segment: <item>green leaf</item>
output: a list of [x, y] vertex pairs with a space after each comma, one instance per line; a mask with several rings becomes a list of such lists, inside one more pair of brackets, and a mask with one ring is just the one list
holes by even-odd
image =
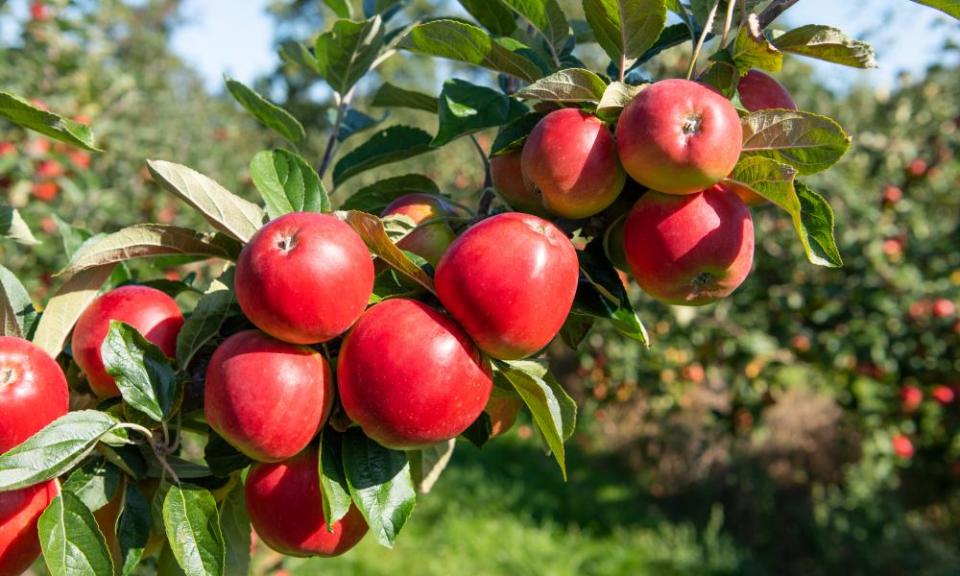
[[169, 544], [167, 542], [164, 546], [157, 560], [157, 576], [186, 576], [185, 572], [180, 568]]
[[812, 174], [827, 169], [839, 160], [849, 148], [851, 139], [836, 122], [829, 118], [808, 112], [784, 110], [763, 110], [750, 113], [741, 119], [743, 130], [743, 155], [766, 157], [791, 166], [802, 175]]
[[248, 241], [262, 225], [264, 218], [263, 210], [258, 206], [228, 191], [210, 178], [182, 165], [160, 160], [147, 160], [148, 168], [154, 179], [166, 190], [184, 201], [199, 212], [213, 227], [243, 242]]
[[[625, 73], [648, 49], [654, 46], [665, 26], [667, 12], [664, 0], [583, 0], [583, 6], [587, 21], [594, 32], [596, 40], [611, 59]], [[623, 66], [618, 65], [622, 60]]]
[[437, 98], [423, 93], [398, 87], [388, 82], [384, 82], [372, 99], [371, 106], [378, 107], [390, 107], [407, 108], [436, 113], [438, 109], [439, 102]]
[[714, 87], [725, 97], [730, 98], [736, 92], [739, 80], [741, 76], [740, 72], [725, 50], [716, 54], [708, 68], [699, 76], [698, 81]]
[[287, 140], [293, 143], [298, 143], [305, 139], [306, 133], [301, 123], [288, 112], [265, 98], [240, 82], [225, 76], [225, 82], [229, 92], [250, 114], [263, 124]]
[[490, 157], [507, 154], [521, 149], [526, 139], [545, 114], [540, 112], [532, 112], [526, 114], [507, 124], [502, 127], [497, 134], [491, 147]]
[[63, 492], [54, 499], [40, 517], [37, 524], [44, 561], [52, 576], [75, 576], [84, 575], [97, 576], [114, 574], [114, 565], [104, 537], [92, 513], [77, 496], [69, 492]]
[[348, 19], [353, 17], [353, 10], [350, 0], [323, 0], [324, 4], [333, 11], [336, 16], [340, 18], [346, 18]]
[[[380, 124], [387, 117], [387, 113], [378, 119], [372, 117], [353, 108], [349, 108], [343, 116], [341, 120], [339, 131], [336, 137], [337, 142], [341, 143], [354, 135], [372, 128]], [[335, 121], [336, 114], [336, 110], [332, 108], [328, 110], [328, 120], [332, 125]]]
[[159, 348], [144, 337], [133, 326], [112, 319], [108, 333], [101, 346], [101, 354], [106, 372], [114, 378], [124, 401], [128, 406], [144, 414], [157, 422], [165, 421], [169, 417], [176, 393], [177, 385], [176, 373], [170, 361]]
[[210, 430], [208, 441], [204, 449], [204, 458], [213, 474], [220, 477], [225, 477], [236, 471], [241, 470], [251, 464], [252, 460], [232, 446], [225, 440], [214, 432]]
[[220, 512], [220, 524], [225, 544], [226, 575], [247, 576], [250, 570], [251, 552], [251, 526], [246, 506], [243, 482], [237, 482], [223, 501]]
[[89, 127], [51, 112], [40, 109], [22, 97], [0, 90], [0, 116], [5, 118], [18, 125], [57, 140], [82, 148], [93, 151], [101, 151], [96, 147], [94, 135]]
[[500, 36], [510, 36], [517, 29], [516, 16], [501, 0], [458, 0], [462, 7], [483, 26], [495, 35]]
[[82, 410], [68, 413], [54, 421], [19, 445], [0, 455], [0, 492], [21, 488], [56, 478], [79, 463], [93, 448], [101, 437], [110, 432], [120, 423], [117, 419], [106, 413], [93, 410]]
[[430, 492], [442, 473], [450, 462], [456, 443], [456, 438], [444, 441], [422, 449], [408, 452], [412, 477], [417, 490], [420, 494], [426, 494]]
[[578, 251], [581, 275], [573, 307], [571, 312], [609, 321], [617, 332], [624, 336], [649, 346], [649, 337], [645, 328], [634, 310], [624, 287], [615, 269], [603, 252], [602, 241], [592, 241], [585, 250]]
[[341, 158], [336, 165], [333, 172], [334, 187], [337, 187], [350, 178], [364, 171], [383, 165], [404, 160], [431, 150], [430, 142], [432, 138], [428, 133], [420, 129], [407, 126], [392, 126], [376, 133], [365, 142]]
[[756, 14], [749, 14], [747, 25], [741, 26], [730, 52], [733, 61], [741, 74], [746, 74], [751, 68], [758, 68], [777, 73], [782, 68], [783, 54], [765, 36]]
[[545, 74], [536, 63], [519, 52], [530, 51], [528, 47], [509, 39], [493, 38], [484, 30], [461, 21], [441, 19], [420, 24], [413, 27], [400, 43], [400, 47], [418, 53], [464, 62], [507, 74], [529, 82], [541, 77]]
[[783, 51], [801, 55], [856, 68], [871, 68], [876, 67], [873, 48], [867, 43], [849, 38], [841, 30], [823, 25], [809, 25], [794, 29], [779, 36], [773, 42], [774, 46]]
[[337, 213], [339, 217], [351, 226], [361, 237], [367, 245], [371, 252], [382, 260], [393, 269], [435, 294], [433, 283], [432, 279], [413, 261], [406, 254], [393, 243], [387, 234], [382, 221], [377, 216], [354, 210]]
[[560, 332], [560, 336], [563, 342], [569, 347], [574, 350], [578, 349], [580, 345], [592, 328], [594, 323], [593, 317], [572, 313], [567, 318], [561, 328]]
[[124, 504], [117, 530], [117, 536], [120, 553], [120, 561], [123, 576], [126, 576], [134, 572], [142, 557], [150, 536], [152, 521], [150, 503], [138, 488], [132, 483], [128, 482], [125, 491]]
[[648, 86], [646, 85], [635, 86], [618, 81], [614, 81], [607, 86], [602, 94], [598, 104], [596, 112], [597, 116], [606, 121], [613, 121], [617, 119], [625, 106], [640, 92]]
[[328, 531], [332, 532], [335, 523], [341, 519], [349, 512], [352, 502], [344, 470], [342, 450], [342, 435], [328, 426], [321, 431], [319, 462], [319, 474], [323, 505], [323, 514]]
[[270, 151], [262, 151], [256, 154], [249, 164], [251, 179], [265, 201], [268, 215], [274, 219], [292, 212], [331, 212], [329, 198], [317, 173], [303, 158], [294, 153], [282, 149]]
[[541, 35], [551, 47], [554, 54], [560, 51], [570, 34], [570, 26], [562, 9], [556, 0], [498, 0], [518, 15]]
[[73, 226], [59, 217], [58, 215], [54, 214], [52, 216], [57, 225], [57, 229], [58, 233], [61, 237], [61, 242], [66, 258], [71, 261], [78, 250], [92, 235], [88, 230], [78, 227]]
[[478, 448], [482, 448], [490, 438], [492, 431], [492, 425], [489, 414], [484, 411], [480, 415], [461, 435], [473, 444]]
[[235, 299], [233, 291], [222, 280], [215, 280], [210, 287], [198, 301], [193, 311], [186, 319], [177, 337], [176, 352], [177, 363], [181, 369], [187, 368], [194, 356], [203, 346], [217, 335], [225, 320], [234, 310]]
[[280, 47], [278, 51], [281, 58], [285, 63], [305, 68], [315, 73], [319, 73], [318, 66], [313, 54], [308, 48], [299, 42], [290, 40], [281, 43]]
[[351, 427], [343, 435], [343, 465], [351, 497], [366, 520], [377, 541], [382, 545], [390, 548], [412, 512], [416, 501], [416, 494], [411, 476], [409, 463], [405, 452], [386, 448], [366, 437], [359, 427]]
[[487, 128], [502, 125], [524, 114], [526, 109], [522, 104], [498, 91], [461, 80], [453, 79], [444, 83], [440, 96], [438, 116], [439, 120], [438, 132], [431, 142], [431, 146], [440, 147], [459, 137]]
[[397, 12], [407, 0], [363, 0], [363, 10], [366, 17], [369, 18], [379, 13], [385, 21]]
[[239, 254], [240, 246], [234, 239], [220, 235], [202, 234], [190, 229], [162, 224], [137, 224], [94, 239], [83, 244], [74, 257], [69, 266], [58, 274], [72, 274], [107, 264], [112, 264], [140, 258], [163, 256], [191, 256], [233, 259]]
[[213, 496], [208, 490], [189, 484], [171, 485], [163, 501], [162, 514], [165, 529], [171, 549], [179, 564], [186, 574], [197, 575], [219, 576], [224, 573], [226, 552], [216, 503]]
[[439, 194], [440, 190], [434, 181], [427, 177], [419, 174], [408, 174], [385, 179], [360, 189], [346, 200], [341, 207], [342, 210], [357, 210], [374, 214], [380, 214], [390, 202], [403, 195], [413, 193]]
[[576, 404], [548, 373], [545, 367], [533, 361], [498, 362], [499, 371], [495, 372], [495, 378], [505, 378], [520, 396], [529, 410], [538, 429], [541, 433], [560, 467], [565, 481], [567, 476], [565, 464], [565, 454], [564, 441], [574, 429], [576, 420]]
[[0, 265], [0, 336], [12, 336], [21, 338], [29, 334], [37, 320], [37, 314], [31, 298], [25, 288], [11, 271]]
[[937, 9], [954, 18], [960, 20], [960, 1], [956, 0], [911, 0], [917, 3]]
[[605, 93], [607, 86], [606, 82], [596, 74], [588, 70], [580, 68], [568, 68], [541, 79], [518, 91], [515, 96], [521, 99], [535, 99], [544, 101], [567, 102], [599, 102]]
[[331, 30], [318, 36], [315, 46], [315, 56], [318, 66], [318, 71], [336, 93], [343, 97], [351, 90], [358, 80], [369, 71], [383, 45], [384, 32], [381, 18], [377, 15], [371, 19], [359, 22], [348, 20], [337, 20]]
[[776, 204], [790, 214], [808, 259], [812, 264], [829, 267], [840, 267], [843, 263], [834, 239], [834, 219], [832, 210], [826, 200], [799, 182], [794, 181], [796, 173], [792, 167], [764, 157], [745, 157], [740, 160], [729, 177], [723, 181], [730, 187], [743, 186]]
[[93, 511], [97, 511], [115, 497], [121, 484], [121, 474], [119, 469], [102, 458], [95, 458], [88, 461], [72, 473], [62, 487], [64, 491], [71, 492], [83, 501], [86, 507]]
[[31, 246], [41, 244], [34, 236], [28, 225], [23, 219], [18, 210], [8, 205], [0, 204], [0, 236], [12, 240], [17, 243], [22, 245]]
[[112, 274], [115, 264], [108, 264], [85, 270], [74, 275], [60, 288], [55, 296], [49, 300], [37, 325], [33, 342], [55, 358], [59, 355], [67, 338], [81, 313], [96, 296], [101, 286]]

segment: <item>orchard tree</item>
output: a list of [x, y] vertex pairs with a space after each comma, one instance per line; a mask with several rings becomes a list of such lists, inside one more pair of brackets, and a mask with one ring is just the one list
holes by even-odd
[[[574, 432], [578, 407], [548, 369], [542, 351], [556, 336], [575, 349], [598, 321], [608, 323], [624, 338], [649, 343], [624, 287], [625, 271], [653, 298], [680, 305], [706, 305], [730, 295], [750, 273], [754, 254], [752, 209], [782, 209], [811, 265], [840, 267], [829, 200], [797, 178], [825, 171], [845, 154], [851, 140], [834, 120], [796, 107], [774, 77], [786, 56], [802, 55], [860, 68], [874, 65], [870, 47], [827, 26], [809, 25], [780, 33], [767, 27], [797, 0], [689, 3], [659, 0], [584, 0], [585, 22], [570, 21], [556, 1], [460, 1], [475, 21], [435, 17], [394, 25], [404, 1], [364, 2], [362, 12], [345, 0], [324, 2], [338, 19], [309, 46], [285, 43], [282, 57], [328, 83], [336, 104], [322, 154], [307, 159], [299, 153], [308, 133], [298, 118], [238, 81], [227, 79], [228, 92], [252, 115], [289, 144], [255, 154], [248, 168], [264, 206], [247, 201], [192, 168], [166, 160], [146, 161], [153, 180], [201, 214], [212, 230], [165, 224], [138, 224], [84, 242], [61, 273], [69, 279], [40, 312], [10, 270], [0, 269], [4, 297], [0, 303], [0, 441], [0, 574], [19, 574], [41, 553], [52, 574], [129, 574], [147, 559], [162, 573], [212, 574], [247, 573], [252, 529], [279, 553], [302, 556], [342, 554], [366, 536], [392, 547], [421, 494], [434, 484], [461, 436], [480, 447], [526, 410], [565, 477], [565, 442]], [[344, 154], [337, 146], [364, 127], [356, 88], [360, 79], [403, 51], [453, 60], [493, 71], [497, 88], [452, 78], [436, 96], [385, 83], [373, 94], [370, 105], [414, 108], [437, 114], [436, 132], [399, 124], [378, 130]], [[463, 137], [474, 142], [486, 179], [476, 207], [443, 196], [435, 182], [416, 172], [380, 180], [343, 198], [344, 183], [364, 172], [435, 150]], [[126, 260], [174, 256], [223, 262], [219, 277], [203, 288], [185, 280], [117, 285], [110, 277]], [[99, 150], [90, 129], [10, 93], [0, 93], [0, 116], [88, 152]], [[683, 77], [648, 78], [645, 72], [660, 53], [687, 43], [693, 46]], [[579, 58], [578, 46], [593, 43], [610, 59], [604, 70], [590, 71]], [[17, 236], [19, 213], [6, 207], [7, 236]], [[63, 405], [69, 389], [93, 391], [97, 397], [74, 395], [71, 412]], [[475, 134], [497, 130], [488, 151]], [[955, 3], [929, 2], [956, 16]], [[668, 11], [682, 23], [666, 26]]]

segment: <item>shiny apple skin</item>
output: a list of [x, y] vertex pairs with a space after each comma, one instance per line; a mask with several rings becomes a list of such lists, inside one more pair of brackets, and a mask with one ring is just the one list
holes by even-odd
[[728, 100], [698, 83], [685, 80], [671, 79], [654, 83], [637, 95], [624, 109], [617, 124], [616, 135], [620, 159], [628, 175], [641, 184], [653, 190], [671, 194], [687, 194], [700, 191], [713, 185], [729, 174], [737, 162], [742, 148], [742, 127], [735, 108]]
[[720, 187], [714, 187], [701, 193], [683, 196], [676, 196], [649, 192], [640, 199], [628, 215], [625, 231], [626, 254], [633, 275], [640, 287], [654, 298], [670, 304], [699, 305], [711, 303], [732, 293], [749, 276], [754, 252], [754, 227], [749, 210], [735, 194]]
[[524, 176], [522, 169], [522, 154], [521, 149], [490, 158], [491, 179], [495, 189], [499, 192], [501, 197], [515, 210], [538, 215], [546, 214], [540, 195], [533, 183]]
[[158, 346], [167, 357], [174, 358], [176, 351], [176, 340], [185, 319], [176, 303], [170, 296], [156, 289], [144, 286], [126, 285], [112, 290], [94, 300], [83, 312], [74, 327], [72, 339], [72, 353], [78, 365], [86, 375], [91, 388], [99, 397], [112, 397], [120, 394], [113, 377], [106, 372], [101, 355], [101, 346], [109, 331], [111, 320], [121, 321], [135, 328], [149, 341]]
[[740, 78], [738, 85], [738, 91], [741, 103], [749, 112], [766, 109], [780, 109], [797, 110], [797, 105], [788, 91], [775, 79], [771, 76], [758, 70], [750, 70], [747, 74]]
[[521, 163], [524, 176], [540, 193], [543, 206], [551, 213], [565, 218], [578, 219], [596, 214], [614, 202], [624, 187], [626, 177], [618, 158], [616, 144], [607, 126], [598, 118], [574, 108], [552, 111], [541, 120], [527, 138], [522, 151]]
[[496, 358], [509, 360], [526, 357], [542, 349], [555, 337], [570, 311], [576, 291], [579, 272], [576, 250], [570, 240], [551, 223], [532, 215], [517, 213], [503, 213], [484, 220], [464, 232], [450, 248], [437, 267], [435, 282], [438, 297], [445, 307], [483, 351]]
[[330, 412], [333, 399], [332, 375], [328, 362], [320, 353], [308, 347], [281, 342], [257, 330], [247, 330], [231, 336], [216, 349], [207, 368], [205, 389], [204, 412], [209, 425], [233, 446], [254, 460], [268, 462], [285, 460], [301, 452], [318, 433]]
[[257, 232], [241, 253], [236, 266], [235, 287], [238, 302], [245, 315], [261, 330], [281, 340], [297, 344], [313, 344], [327, 341], [345, 332], [365, 309], [373, 289], [374, 269], [370, 253], [360, 236], [348, 225], [332, 215], [300, 212], [288, 214], [270, 222]]
[[51, 422], [67, 413], [69, 406], [69, 391], [67, 381], [61, 368], [47, 353], [27, 340], [9, 336], [0, 336], [0, 453], [4, 453], [21, 443]]
[[434, 266], [456, 237], [448, 221], [439, 220], [435, 222], [423, 225], [426, 222], [455, 215], [455, 211], [451, 205], [440, 196], [420, 193], [403, 195], [396, 199], [385, 208], [381, 216], [401, 215], [410, 218], [418, 227], [401, 239], [396, 246], [418, 255]]
[[397, 298], [378, 303], [364, 314], [348, 335], [340, 351], [337, 374], [341, 403], [348, 417], [360, 425], [365, 434], [384, 446], [397, 449], [417, 449], [456, 437], [470, 426], [484, 409], [492, 388], [491, 374], [477, 349], [465, 333], [453, 320], [426, 304], [413, 300]]
[[254, 531], [271, 549], [286, 555], [302, 557], [315, 556], [336, 557], [354, 547], [367, 534], [368, 526], [356, 506], [352, 505], [344, 518], [334, 524], [332, 532], [328, 531], [323, 514], [323, 499], [319, 482], [317, 446], [311, 446], [291, 459], [276, 463], [261, 463], [252, 467], [245, 481], [246, 505]]
[[60, 492], [58, 480], [51, 480], [46, 482], [13, 491], [0, 492], [0, 576], [17, 576], [25, 572], [40, 555], [41, 550], [37, 526], [39, 518], [47, 507]]

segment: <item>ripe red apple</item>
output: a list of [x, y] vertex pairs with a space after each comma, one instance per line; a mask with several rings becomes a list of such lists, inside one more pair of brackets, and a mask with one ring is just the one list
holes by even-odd
[[256, 330], [247, 330], [231, 336], [216, 349], [207, 368], [206, 375], [204, 410], [209, 425], [233, 446], [254, 460], [272, 462], [287, 459], [302, 451], [319, 431], [329, 413], [333, 398], [332, 376], [329, 364], [320, 353], [310, 348], [281, 342]]
[[42, 2], [36, 1], [30, 3], [30, 11], [31, 17], [34, 21], [41, 22], [48, 21], [51, 17], [49, 7]]
[[491, 426], [490, 439], [502, 435], [511, 429], [515, 422], [520, 410], [523, 406], [523, 402], [519, 395], [513, 392], [509, 392], [496, 387], [494, 387], [484, 410], [487, 414], [489, 418]]
[[337, 556], [354, 547], [366, 534], [368, 527], [360, 511], [352, 504], [347, 515], [333, 526], [333, 531], [329, 532], [323, 516], [322, 494], [319, 483], [317, 447], [311, 446], [293, 458], [279, 463], [263, 463], [253, 466], [247, 476], [245, 484], [246, 505], [252, 525], [257, 534], [269, 547], [285, 555], [304, 557], [309, 556]]
[[625, 233], [625, 242], [627, 258], [637, 283], [654, 298], [672, 304], [699, 305], [711, 303], [732, 293], [749, 276], [754, 250], [754, 232], [751, 214], [736, 194], [717, 186], [698, 193], [679, 197], [650, 191], [638, 201], [628, 216]]
[[[402, 196], [396, 199], [386, 207], [381, 216], [401, 215], [410, 218], [418, 227], [398, 242], [397, 246], [420, 256], [435, 267], [444, 252], [456, 236], [448, 221], [437, 219], [456, 215], [456, 210], [443, 198], [436, 195], [417, 193]], [[421, 224], [434, 220], [438, 221], [424, 225]]]
[[908, 176], [915, 178], [923, 177], [927, 172], [929, 168], [928, 163], [922, 159], [914, 159], [908, 164], [907, 171]]
[[64, 174], [63, 166], [55, 160], [45, 160], [38, 163], [35, 172], [36, 176], [43, 179], [50, 179], [58, 177]]
[[932, 390], [931, 395], [938, 403], [944, 406], [951, 404], [955, 398], [955, 392], [951, 387], [943, 385], [938, 385]]
[[894, 258], [902, 255], [903, 249], [903, 241], [898, 238], [890, 238], [884, 240], [882, 244], [882, 252], [889, 257]]
[[0, 141], [0, 156], [15, 154], [17, 151], [16, 147], [13, 142], [7, 141]]
[[515, 210], [541, 215], [546, 213], [539, 193], [533, 183], [524, 176], [522, 168], [522, 152], [518, 150], [502, 155], [490, 158], [490, 166], [492, 183], [503, 199]]
[[758, 70], [750, 70], [747, 74], [740, 78], [738, 85], [738, 90], [741, 102], [748, 111], [753, 111], [765, 109], [782, 109], [797, 110], [797, 106], [790, 94], [778, 81], [771, 76]]
[[258, 231], [243, 250], [237, 262], [235, 280], [236, 298], [245, 315], [261, 330], [284, 341], [300, 344], [313, 344], [327, 341], [345, 332], [356, 320], [366, 307], [373, 288], [374, 269], [370, 253], [363, 241], [350, 226], [331, 215], [315, 213], [291, 213], [272, 221]]
[[951, 300], [944, 298], [938, 298], [933, 301], [931, 309], [933, 316], [937, 318], [946, 318], [954, 315], [956, 311], [956, 305]]
[[915, 450], [912, 442], [909, 437], [902, 434], [896, 434], [891, 439], [891, 444], [896, 455], [901, 458], [905, 459], [909, 459], [914, 456]]
[[481, 413], [491, 393], [492, 377], [479, 352], [461, 328], [452, 320], [429, 306], [418, 301], [398, 298], [382, 301], [365, 313], [350, 332], [341, 347], [337, 370], [340, 399], [347, 416], [361, 426], [365, 434], [385, 446], [398, 449], [417, 449], [458, 436], [472, 424]]
[[56, 181], [45, 181], [33, 183], [31, 190], [32, 195], [43, 202], [51, 202], [58, 196], [60, 188]]
[[893, 185], [886, 185], [883, 189], [883, 205], [893, 205], [898, 203], [903, 197], [903, 192], [901, 188]]
[[521, 158], [522, 173], [541, 194], [543, 206], [551, 213], [567, 218], [576, 219], [588, 217], [599, 212], [613, 203], [624, 187], [626, 178], [617, 155], [616, 144], [607, 126], [594, 116], [575, 108], [567, 108], [551, 112], [538, 123], [525, 142]]
[[38, 519], [50, 503], [60, 492], [59, 484], [55, 479], [14, 491], [0, 492], [0, 576], [18, 576], [27, 570], [34, 561], [40, 556], [41, 550], [37, 527]]
[[923, 392], [919, 387], [911, 385], [906, 385], [901, 388], [900, 393], [902, 410], [910, 414], [918, 409], [922, 402], [923, 398]]
[[728, 100], [695, 82], [675, 78], [654, 83], [639, 93], [624, 109], [617, 124], [616, 135], [620, 159], [628, 175], [650, 189], [672, 194], [689, 194], [709, 187], [728, 175], [738, 161], [742, 146], [742, 128], [736, 110]]
[[438, 297], [443, 305], [484, 352], [499, 359], [517, 359], [531, 355], [546, 346], [558, 333], [570, 310], [576, 292], [579, 270], [576, 250], [568, 238], [551, 223], [532, 215], [517, 213], [503, 213], [482, 221], [467, 230], [451, 246], [436, 268], [435, 283]]
[[27, 340], [6, 336], [0, 336], [0, 454], [18, 445], [54, 420], [67, 413], [69, 401], [68, 385], [62, 369], [47, 353]]
[[88, 169], [91, 164], [92, 157], [89, 153], [82, 151], [72, 151], [67, 154], [75, 168], [82, 170]]
[[100, 398], [120, 395], [114, 379], [106, 372], [101, 355], [101, 346], [109, 331], [111, 320], [121, 321], [135, 328], [149, 341], [158, 346], [167, 357], [174, 358], [176, 351], [176, 340], [184, 321], [182, 313], [174, 300], [163, 292], [146, 286], [126, 285], [110, 291], [93, 301], [80, 316], [73, 331], [72, 342], [72, 353], [77, 364], [86, 375], [91, 388]]

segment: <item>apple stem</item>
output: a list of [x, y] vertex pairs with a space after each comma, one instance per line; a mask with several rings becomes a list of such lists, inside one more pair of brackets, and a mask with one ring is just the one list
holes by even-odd
[[5, 386], [10, 383], [15, 379], [16, 373], [13, 368], [4, 368], [0, 373], [0, 387]]
[[694, 48], [688, 68], [686, 76], [687, 81], [691, 79], [696, 66], [696, 63], [706, 38], [712, 28], [719, 5], [720, 0], [718, 0], [713, 5], [704, 24], [704, 27], [698, 40]]

